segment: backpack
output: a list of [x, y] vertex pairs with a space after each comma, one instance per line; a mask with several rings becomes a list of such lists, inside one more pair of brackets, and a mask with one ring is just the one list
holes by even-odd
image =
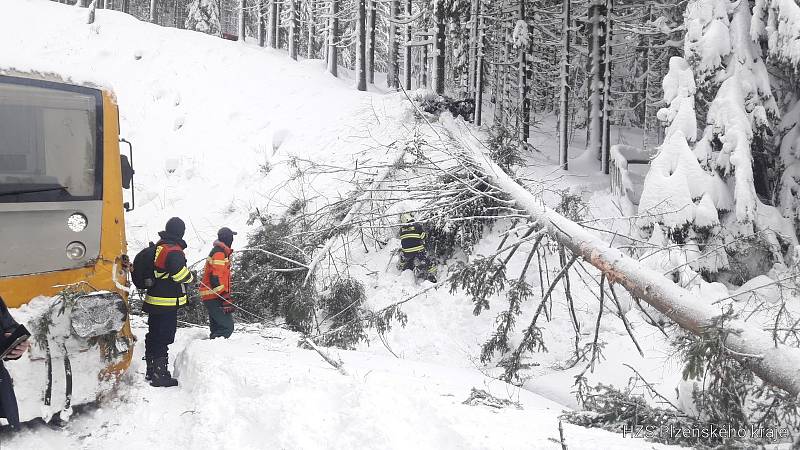
[[133, 283], [138, 289], [143, 290], [150, 288], [155, 284], [154, 264], [156, 247], [154, 243], [150, 241], [149, 245], [139, 252], [134, 258], [131, 270], [131, 276]]

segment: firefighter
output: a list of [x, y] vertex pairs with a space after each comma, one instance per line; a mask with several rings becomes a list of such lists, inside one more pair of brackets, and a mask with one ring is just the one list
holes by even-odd
[[208, 312], [210, 328], [210, 339], [220, 337], [229, 338], [234, 330], [233, 313], [235, 309], [231, 295], [231, 279], [230, 258], [232, 251], [231, 247], [236, 233], [229, 228], [223, 227], [217, 233], [218, 238], [214, 243], [205, 264], [203, 276], [200, 286], [201, 299]]
[[[19, 429], [20, 424], [18, 407], [12, 380], [2, 361], [0, 361], [0, 417], [5, 418], [13, 429]], [[4, 333], [7, 337], [17, 327], [17, 323], [10, 314], [6, 305], [0, 296], [0, 333]], [[4, 360], [14, 360], [19, 359], [30, 346], [29, 340], [26, 340], [19, 344], [6, 355]]]
[[168, 369], [168, 346], [174, 342], [177, 325], [177, 310], [186, 305], [188, 285], [195, 280], [195, 274], [188, 269], [184, 252], [187, 245], [183, 238], [186, 224], [179, 218], [173, 217], [166, 223], [164, 231], [159, 232], [160, 239], [156, 245], [154, 264], [155, 283], [147, 291], [142, 308], [148, 315], [148, 332], [145, 337], [145, 358], [147, 366], [146, 378], [153, 387], [163, 387], [178, 386], [178, 381], [174, 379]]
[[404, 213], [401, 217], [402, 223], [400, 230], [401, 247], [400, 266], [400, 270], [414, 270], [418, 265], [424, 274], [424, 278], [432, 282], [436, 283], [435, 271], [436, 269], [427, 256], [425, 249], [425, 242], [426, 234], [421, 224], [415, 221], [414, 217], [409, 213]]

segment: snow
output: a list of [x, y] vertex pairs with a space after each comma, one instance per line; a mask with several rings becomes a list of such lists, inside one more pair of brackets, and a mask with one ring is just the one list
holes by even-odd
[[528, 44], [530, 38], [529, 29], [527, 22], [523, 20], [518, 20], [515, 24], [515, 26], [512, 32], [512, 41], [515, 47], [525, 49], [523, 48], [527, 48]]
[[[354, 93], [349, 81], [338, 80], [323, 72], [321, 61], [294, 62], [281, 52], [228, 41], [200, 33], [157, 26], [113, 10], [98, 10], [95, 24], [85, 25], [85, 10], [42, 0], [22, 0], [0, 6], [0, 40], [0, 70], [14, 69], [56, 73], [78, 82], [89, 82], [114, 89], [120, 108], [121, 134], [134, 145], [136, 210], [126, 215], [129, 254], [133, 254], [156, 237], [168, 218], [179, 215], [187, 223], [187, 256], [192, 263], [206, 256], [220, 227], [227, 226], [237, 231], [247, 231], [249, 215], [258, 207], [263, 214], [279, 214], [292, 199], [294, 186], [284, 185], [293, 172], [291, 158], [319, 159], [333, 165], [350, 166], [355, 160], [380, 162], [385, 155], [371, 150], [380, 145], [387, 145], [406, 132], [403, 126], [408, 101], [400, 94]], [[339, 195], [340, 182], [332, 177], [315, 179], [315, 202]], [[28, 33], [29, 23], [37, 23], [41, 33]]]
[[[13, 379], [19, 407], [20, 419], [25, 421], [40, 417], [47, 419], [61, 412], [62, 416], [70, 414], [66, 390], [65, 353], [69, 358], [72, 369], [87, 373], [98, 374], [109, 362], [104, 360], [96, 344], [74, 335], [71, 329], [69, 306], [65, 314], [63, 301], [58, 297], [46, 297], [40, 296], [17, 309], [10, 310], [16, 321], [24, 325], [32, 333], [30, 350], [21, 359], [5, 364]], [[75, 405], [94, 401], [98, 396], [109, 392], [113, 387], [111, 381], [107, 380], [99, 382], [93, 377], [72, 376], [71, 404]], [[49, 405], [43, 405], [48, 376], [47, 358], [48, 350], [51, 358], [52, 376], [51, 401]], [[46, 342], [41, 342], [39, 331], [43, 323], [49, 323]]]
[[[341, 166], [389, 161], [393, 156], [385, 147], [406, 133], [411, 111], [403, 94], [356, 93], [349, 83], [326, 75], [319, 61], [294, 62], [281, 53], [193, 32], [157, 27], [114, 11], [98, 10], [95, 25], [85, 26], [85, 10], [42, 0], [0, 4], [1, 68], [59, 73], [70, 80], [112, 87], [119, 102], [123, 136], [134, 142], [137, 208], [126, 216], [130, 255], [154, 238], [168, 217], [177, 215], [186, 219], [189, 261], [205, 257], [217, 228], [224, 225], [239, 231], [243, 242], [250, 213], [280, 214], [303, 186], [288, 181], [294, 176], [293, 157]], [[345, 362], [349, 377], [343, 377], [312, 352], [296, 348], [297, 336], [278, 330], [256, 330], [262, 335], [236, 335], [229, 341], [201, 341], [207, 330], [180, 330], [170, 352], [181, 387], [169, 391], [145, 385], [141, 360], [144, 330], [138, 321], [134, 363], [115, 393], [96, 408], [73, 416], [64, 431], [36, 427], [3, 441], [2, 448], [172, 448], [176, 447], [259, 448], [409, 448], [561, 448], [549, 439], [557, 437], [558, 417], [565, 406], [483, 375], [472, 360], [495, 318], [489, 314], [476, 319], [465, 296], [435, 292], [406, 309], [411, 315], [407, 329], [395, 328], [386, 340], [403, 359], [394, 359], [381, 345], [362, 346], [361, 352], [333, 352]], [[394, 274], [383, 276], [390, 248], [362, 256], [377, 275], [367, 275], [354, 265], [353, 274], [370, 280], [370, 303], [377, 306], [420, 289], [413, 280]], [[650, 443], [564, 424], [569, 448], [651, 448]], [[473, 386], [522, 404], [523, 410], [461, 405]], [[333, 176], [315, 176], [311, 202], [324, 203], [351, 188]], [[38, 375], [26, 378], [18, 372], [18, 392], [37, 405], [43, 381]], [[560, 380], [547, 390], [569, 399], [569, 384]], [[42, 33], [28, 34], [27, 23], [39, 23]], [[52, 405], [45, 418], [64, 406]], [[223, 429], [231, 440], [223, 442]], [[88, 362], [75, 367], [95, 367]], [[547, 358], [561, 358], [564, 351]]]
[[717, 209], [709, 193], [704, 193], [700, 201], [697, 205], [695, 210], [694, 225], [698, 227], [712, 227], [716, 226], [720, 223]]
[[676, 131], [668, 136], [659, 153], [652, 161], [650, 169], [646, 177], [639, 205], [639, 210], [642, 215], [640, 220], [642, 224], [657, 222], [663, 223], [669, 227], [679, 227], [686, 223], [691, 223], [694, 218], [694, 206], [693, 199], [702, 196], [705, 189], [708, 176], [700, 166], [688, 145], [686, 139], [681, 131]]
[[[464, 148], [467, 157], [481, 169], [494, 183], [515, 199], [517, 206], [523, 208], [535, 219], [539, 220], [547, 230], [548, 234], [593, 265], [602, 268], [608, 277], [609, 283], [619, 283], [636, 296], [645, 300], [683, 328], [696, 332], [720, 313], [709, 301], [669, 280], [660, 272], [642, 267], [640, 263], [616, 248], [610, 246], [590, 231], [573, 222], [567, 220], [543, 204], [540, 197], [528, 191], [509, 177], [484, 152], [483, 146], [465, 131], [459, 131], [464, 124], [450, 117], [442, 121]], [[770, 334], [741, 320], [735, 320], [728, 323], [729, 327], [739, 329], [740, 333], [728, 337], [725, 344], [735, 352], [762, 355], [760, 359], [753, 362], [753, 371], [759, 376], [797, 395], [800, 391], [800, 349], [781, 344], [775, 344]]]
[[[314, 352], [297, 349], [297, 335], [275, 328], [240, 328], [230, 341], [205, 341], [206, 330], [181, 330], [171, 352], [181, 387], [167, 390], [152, 389], [142, 381], [142, 323], [137, 323], [138, 342], [133, 366], [117, 393], [98, 409], [76, 415], [62, 432], [38, 427], [11, 438], [10, 448], [204, 447], [239, 448], [561, 448], [555, 441], [560, 410], [576, 405], [571, 384], [581, 365], [565, 371], [560, 366], [572, 355], [571, 324], [564, 313], [543, 325], [551, 352], [531, 354], [525, 361], [533, 363], [523, 390], [494, 380], [499, 369], [478, 363], [475, 358], [494, 325], [494, 310], [475, 318], [467, 296], [435, 290], [404, 306], [409, 324], [386, 333], [386, 344], [402, 359], [394, 359], [372, 332], [372, 346], [360, 345], [357, 352], [330, 351], [344, 362], [348, 376], [340, 375]], [[153, 239], [165, 220], [176, 214], [187, 220], [190, 261], [204, 257], [218, 227], [225, 225], [239, 231], [242, 244], [250, 212], [279, 214], [304, 186], [286, 181], [295, 175], [293, 157], [342, 166], [391, 161], [396, 155], [385, 147], [406, 133], [411, 114], [403, 94], [356, 93], [350, 83], [326, 75], [320, 61], [291, 62], [285, 54], [186, 31], [156, 27], [113, 11], [97, 10], [97, 22], [90, 27], [83, 24], [85, 11], [44, 1], [23, 0], [0, 7], [0, 40], [18, 44], [0, 47], [0, 67], [60, 72], [72, 78], [113, 87], [119, 99], [123, 133], [135, 143], [138, 209], [128, 216], [129, 254]], [[601, 325], [605, 359], [588, 380], [624, 387], [632, 373], [622, 363], [634, 365], [661, 393], [676, 402], [681, 370], [667, 341], [641, 317], [625, 289], [616, 290], [647, 357], [639, 357], [617, 316], [606, 314]], [[689, 110], [696, 86], [689, 64], [677, 62], [676, 78], [670, 84], [674, 147], [662, 150], [663, 172], [686, 180], [679, 195], [690, 219], [703, 226], [720, 222], [708, 203], [721, 210], [733, 210], [734, 202], [726, 182], [716, 175], [698, 175], [699, 159], [686, 151], [692, 138]], [[421, 285], [387, 266], [396, 238], [380, 251], [353, 249], [350, 273], [366, 285], [369, 306], [374, 310], [418, 292]], [[557, 176], [551, 187], [575, 187], [589, 202], [594, 217], [619, 217], [620, 211], [593, 159], [570, 161], [570, 173]], [[675, 312], [696, 318], [717, 312], [708, 302], [729, 295], [723, 284], [701, 284], [691, 293], [666, 286], [659, 270], [642, 276], [678, 300]], [[568, 448], [662, 448], [649, 443], [564, 424]], [[523, 410], [462, 405], [472, 386], [521, 403]], [[313, 202], [323, 203], [348, 191], [351, 186], [330, 176], [303, 181], [312, 188]], [[593, 325], [598, 308], [590, 288], [576, 287], [577, 317], [584, 330]], [[622, 254], [594, 237], [585, 239], [608, 261], [616, 261]], [[476, 246], [476, 255], [493, 253], [499, 240], [496, 229]], [[526, 168], [519, 175], [529, 178], [555, 179], [550, 167]], [[612, 137], [616, 143], [641, 138], [632, 131], [614, 127]], [[734, 348], [759, 349], [760, 335], [747, 336]], [[552, 147], [552, 138], [543, 133], [532, 136], [538, 148]], [[668, 254], [668, 269], [686, 261], [677, 250]], [[775, 351], [764, 363], [775, 367], [784, 354]], [[525, 207], [551, 215], [541, 203], [532, 200]], [[36, 21], [45, 31], [30, 35], [27, 24]], [[524, 305], [520, 323], [530, 319], [531, 304]], [[520, 258], [513, 258], [508, 269], [520, 272]], [[381, 173], [365, 175], [369, 181], [380, 180]], [[622, 260], [623, 267], [632, 270], [633, 262]], [[798, 360], [790, 352], [785, 365]], [[572, 146], [580, 146], [579, 132]], [[555, 296], [563, 301], [561, 286]]]
[[800, 63], [800, 42], [798, 38], [800, 34], [800, 7], [794, 0], [756, 0], [753, 10], [751, 33], [751, 39], [755, 41], [764, 36], [767, 40], [767, 46], [771, 55], [782, 60], [796, 65]]
[[[206, 340], [207, 329], [181, 329], [171, 349], [175, 376], [181, 381], [178, 388], [153, 388], [145, 383], [140, 358], [143, 348], [144, 323], [137, 319], [134, 330], [140, 338], [136, 347], [133, 370], [128, 373], [118, 393], [99, 407], [77, 415], [60, 431], [39, 426], [8, 437], [2, 444], [3, 450], [80, 448], [88, 450], [105, 449], [111, 444], [120, 449], [165, 448], [165, 436], [169, 436], [169, 448], [261, 449], [266, 448], [392, 449], [417, 448], [458, 449], [558, 449], [558, 417], [565, 408], [540, 396], [487, 377], [474, 369], [461, 369], [348, 351], [327, 350], [334, 359], [342, 361], [348, 375], [341, 375], [314, 351], [298, 348], [299, 335], [276, 327], [239, 327], [230, 340]], [[564, 424], [565, 442], [572, 449], [620, 448], [675, 448], [622, 437], [622, 435]], [[497, 397], [519, 403], [520, 409], [463, 404], [473, 388], [484, 390]]]
[[774, 303], [778, 302], [780, 298], [780, 291], [781, 287], [775, 284], [773, 279], [765, 275], [760, 275], [750, 280], [737, 289], [732, 295], [733, 299], [740, 302], [747, 301], [764, 302]]
[[721, 0], [694, 0], [689, 2], [686, 8], [685, 21], [687, 32], [684, 44], [684, 53], [688, 59], [698, 59], [698, 75], [706, 76], [721, 67], [724, 59], [732, 50], [729, 31], [728, 12], [730, 7], [727, 1]]

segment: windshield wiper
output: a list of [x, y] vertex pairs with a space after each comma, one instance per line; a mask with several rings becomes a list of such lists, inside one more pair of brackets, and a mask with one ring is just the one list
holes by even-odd
[[34, 193], [62, 190], [66, 192], [68, 191], [68, 186], [56, 186], [54, 187], [41, 188], [35, 189], [23, 190], [4, 192], [0, 192], [0, 196], [9, 195], [18, 195]]

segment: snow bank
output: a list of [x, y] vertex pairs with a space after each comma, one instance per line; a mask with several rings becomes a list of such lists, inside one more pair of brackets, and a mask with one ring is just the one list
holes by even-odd
[[[23, 431], [3, 442], [3, 450], [81, 448], [89, 450], [110, 448], [127, 449], [155, 448], [286, 449], [404, 449], [409, 448], [454, 449], [555, 449], [561, 446], [550, 439], [558, 439], [558, 417], [564, 408], [534, 394], [487, 377], [473, 369], [457, 369], [355, 352], [328, 350], [333, 358], [342, 360], [349, 375], [345, 377], [322, 360], [316, 352], [298, 348], [298, 335], [278, 328], [261, 328], [245, 334], [241, 328], [228, 340], [203, 340], [206, 330], [181, 329], [171, 350], [175, 360], [175, 373], [181, 384], [178, 388], [157, 389], [144, 384], [142, 367], [130, 375], [119, 396], [103, 407], [74, 417], [63, 431], [44, 428]], [[620, 448], [671, 448], [612, 433], [564, 424], [565, 443], [572, 449]], [[473, 388], [484, 390], [497, 397], [518, 403], [521, 408], [463, 404]], [[137, 355], [143, 350], [143, 323], [139, 323]]]

